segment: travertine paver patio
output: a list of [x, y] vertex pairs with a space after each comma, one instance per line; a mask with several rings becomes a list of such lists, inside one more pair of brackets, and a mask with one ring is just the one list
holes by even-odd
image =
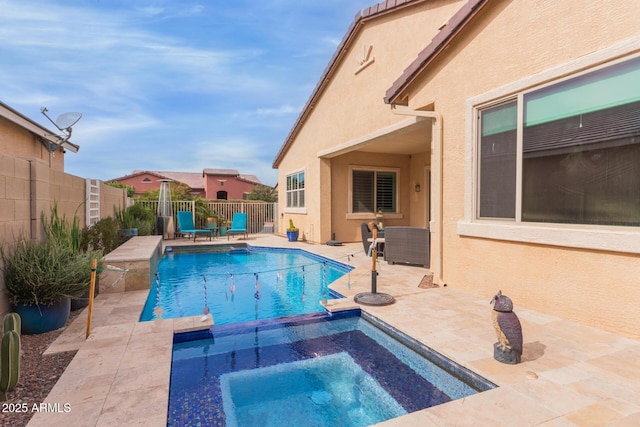
[[[398, 300], [391, 306], [362, 308], [462, 365], [469, 368], [497, 384], [499, 388], [381, 423], [384, 427], [418, 425], [603, 426], [640, 426], [640, 342], [572, 322], [520, 308], [515, 300], [515, 309], [523, 325], [525, 347], [522, 364], [506, 365], [493, 360], [493, 343], [496, 339], [491, 322], [490, 295], [474, 295], [451, 287], [424, 289], [416, 287], [428, 270], [418, 267], [391, 265], [381, 262], [377, 290], [391, 294]], [[77, 354], [46, 400], [50, 403], [71, 403], [70, 413], [38, 413], [32, 419], [28, 426], [75, 426], [166, 425], [172, 338], [174, 331], [204, 327], [199, 317], [138, 323], [137, 319], [145, 301], [147, 290], [114, 294], [101, 294], [95, 302], [92, 335], [85, 341], [86, 316], [81, 314], [50, 348], [50, 352], [79, 349]], [[356, 269], [333, 284], [332, 288], [349, 297], [370, 288], [370, 259], [364, 256], [361, 243], [334, 247], [287, 242], [283, 237], [251, 236], [246, 242], [253, 245], [299, 247], [345, 263], [349, 254], [355, 254], [349, 261]], [[331, 302], [331, 307], [348, 307], [356, 304], [351, 299]], [[184, 244], [178, 240], [171, 245]]]

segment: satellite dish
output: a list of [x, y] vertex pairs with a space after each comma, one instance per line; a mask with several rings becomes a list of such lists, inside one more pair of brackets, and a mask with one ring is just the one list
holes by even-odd
[[78, 112], [68, 112], [62, 114], [56, 119], [55, 124], [60, 130], [69, 129], [74, 125], [82, 118], [82, 114]]
[[46, 107], [42, 107], [40, 112], [64, 134], [58, 136], [59, 140], [56, 144], [48, 139], [41, 139], [42, 144], [44, 145], [49, 152], [49, 166], [52, 167], [52, 161], [53, 153], [57, 150], [70, 139], [72, 132], [72, 126], [78, 122], [82, 116], [82, 114], [77, 112], [68, 112], [60, 115], [55, 122], [46, 114], [48, 110]]
[[78, 122], [82, 116], [82, 114], [77, 112], [70, 112], [64, 113], [59, 116], [55, 122], [46, 114], [48, 110], [45, 106], [41, 108], [41, 113], [52, 123], [61, 131], [65, 131], [69, 134], [63, 137], [68, 140], [71, 134], [72, 126]]

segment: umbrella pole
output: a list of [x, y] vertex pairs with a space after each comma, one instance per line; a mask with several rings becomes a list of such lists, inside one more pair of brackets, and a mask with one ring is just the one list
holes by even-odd
[[369, 249], [372, 258], [371, 277], [371, 292], [366, 292], [360, 293], [354, 296], [354, 302], [365, 305], [380, 306], [392, 304], [395, 302], [394, 297], [388, 294], [382, 293], [377, 293], [377, 233], [378, 229], [372, 226], [372, 242]]
[[377, 260], [377, 232], [378, 230], [374, 227], [372, 231], [372, 236], [373, 240], [371, 244], [372, 246], [371, 252], [372, 256], [371, 281], [371, 294], [375, 294], [377, 290], [377, 270], [376, 266]]

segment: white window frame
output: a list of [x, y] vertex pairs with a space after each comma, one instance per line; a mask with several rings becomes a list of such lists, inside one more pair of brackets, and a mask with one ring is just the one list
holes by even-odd
[[[607, 48], [537, 74], [503, 86], [467, 100], [465, 115], [465, 149], [466, 153], [465, 174], [465, 201], [464, 218], [457, 223], [457, 231], [459, 235], [480, 238], [566, 247], [640, 254], [640, 228], [634, 227], [597, 225], [541, 223], [521, 222], [522, 143], [521, 126], [518, 131], [516, 186], [516, 212], [515, 219], [500, 219], [478, 218], [478, 203], [478, 122], [477, 117], [480, 110], [516, 97], [518, 104], [522, 105], [524, 93], [540, 89], [546, 86], [622, 62], [635, 58], [640, 57], [640, 37], [635, 37]], [[518, 108], [518, 123], [522, 123], [523, 108]]]
[[368, 219], [375, 218], [376, 212], [353, 212], [353, 171], [380, 172], [394, 172], [396, 175], [395, 201], [396, 211], [394, 212], [384, 212], [384, 217], [390, 219], [400, 219], [404, 217], [400, 212], [400, 193], [399, 189], [401, 180], [401, 169], [399, 168], [384, 167], [378, 166], [368, 166], [350, 165], [348, 171], [348, 211], [346, 215], [346, 219]]
[[[307, 214], [307, 195], [306, 191], [308, 187], [307, 182], [307, 177], [308, 179], [306, 168], [302, 168], [300, 169], [292, 170], [285, 175], [284, 192], [284, 198], [285, 196], [283, 213], [288, 213]], [[304, 194], [305, 206], [303, 207], [291, 207], [287, 206], [287, 197], [289, 190], [287, 190], [287, 178], [294, 175], [299, 174], [303, 172], [305, 179], [304, 178], [305, 186], [303, 190]], [[300, 191], [299, 189], [294, 191]]]

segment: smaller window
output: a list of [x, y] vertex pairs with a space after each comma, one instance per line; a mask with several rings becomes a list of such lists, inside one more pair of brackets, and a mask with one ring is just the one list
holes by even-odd
[[149, 183], [153, 182], [147, 177], [146, 177], [141, 181], [144, 183]]
[[385, 170], [359, 170], [353, 169], [351, 179], [352, 188], [351, 213], [365, 213], [376, 212], [380, 210], [391, 213], [397, 212], [397, 172]]
[[302, 171], [286, 176], [286, 208], [305, 208], [305, 179], [304, 172]]

